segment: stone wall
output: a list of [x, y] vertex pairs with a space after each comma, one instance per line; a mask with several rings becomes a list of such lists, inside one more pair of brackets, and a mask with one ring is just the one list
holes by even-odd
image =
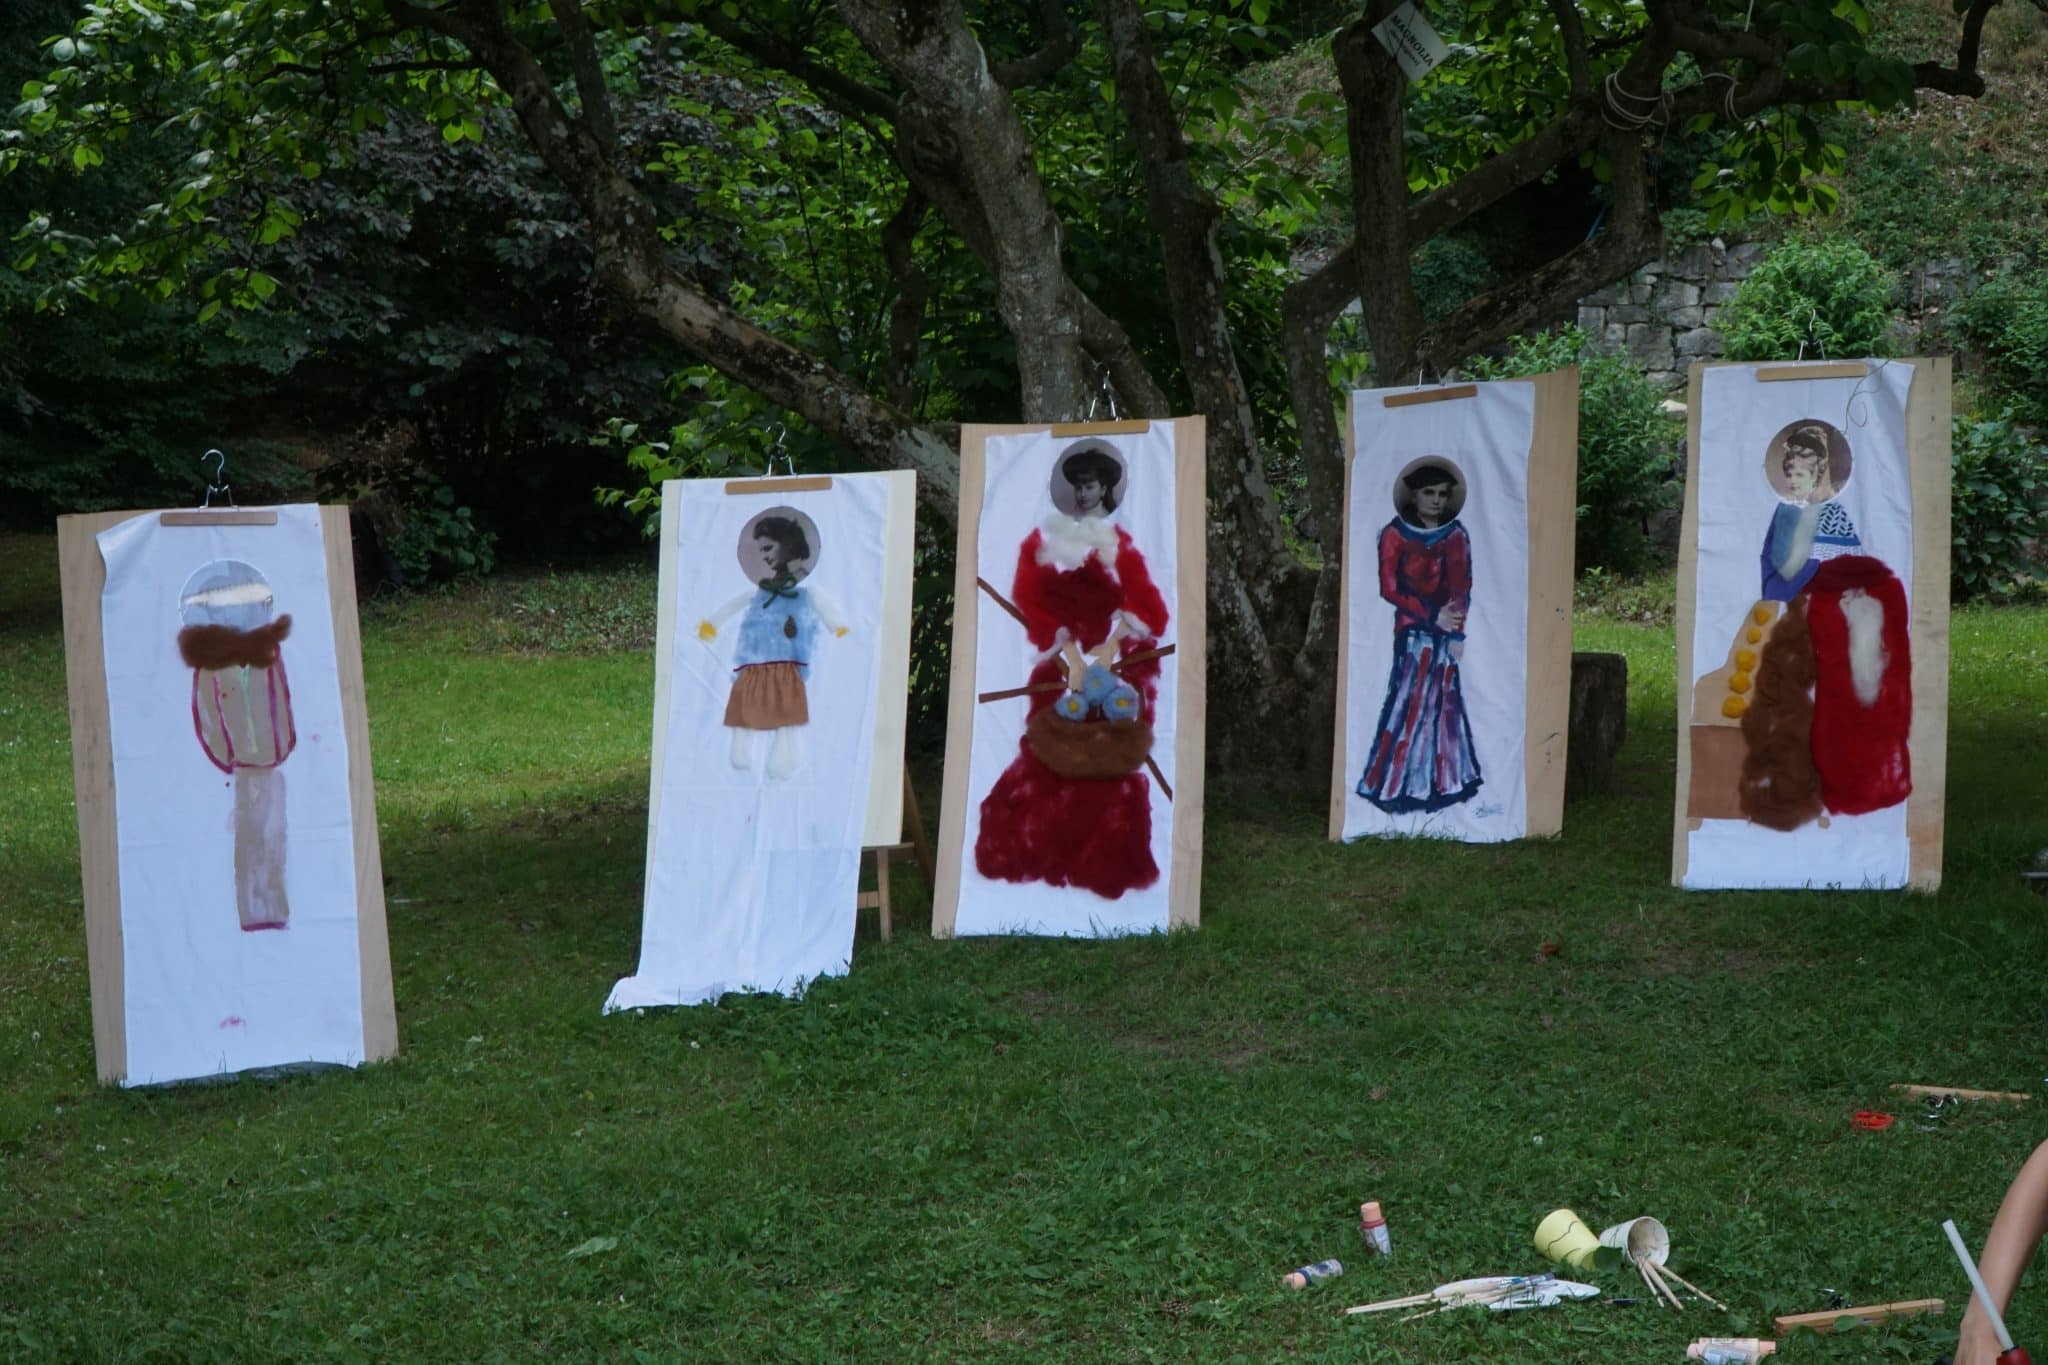
[[1595, 292], [1579, 302], [1578, 323], [1600, 352], [1630, 355], [1648, 371], [1651, 381], [1666, 388], [1682, 385], [1692, 361], [1719, 357], [1722, 340], [1717, 325], [1720, 311], [1769, 248], [1765, 243], [1744, 243], [1728, 246], [1718, 240], [1689, 247], [1672, 259], [1651, 263], [1627, 280]]
[[[1728, 245], [1717, 239], [1689, 247], [1672, 259], [1651, 263], [1626, 281], [1602, 289], [1580, 301], [1576, 321], [1601, 353], [1629, 355], [1645, 367], [1652, 382], [1667, 388], [1683, 387], [1691, 363], [1721, 356], [1720, 310], [1770, 248], [1766, 242]], [[1935, 259], [1918, 266], [1899, 281], [1895, 304], [1900, 311], [1893, 339], [1895, 354], [1914, 354], [1926, 342], [1948, 351], [1953, 342], [1924, 337], [1930, 331], [1938, 332], [1946, 308], [1980, 281], [2015, 262], [2002, 260], [1975, 270], [1959, 259]]]

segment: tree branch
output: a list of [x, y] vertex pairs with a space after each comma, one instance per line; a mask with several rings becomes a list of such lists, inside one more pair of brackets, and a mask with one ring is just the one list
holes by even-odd
[[916, 410], [915, 370], [930, 285], [914, 254], [914, 240], [928, 213], [929, 203], [914, 187], [908, 191], [901, 206], [884, 227], [881, 236], [884, 255], [899, 291], [891, 306], [888, 349], [883, 369], [884, 389], [893, 404], [907, 413]]
[[1317, 541], [1327, 561], [1341, 556], [1342, 495], [1341, 438], [1326, 361], [1330, 328], [1357, 295], [1358, 270], [1355, 245], [1348, 245], [1313, 272], [1292, 282], [1281, 295], [1281, 341], [1289, 381], [1290, 402], [1298, 433], [1300, 457], [1308, 486], [1309, 507]]
[[386, 0], [391, 12], [463, 42], [507, 95], [523, 133], [550, 171], [582, 206], [593, 231], [596, 273], [606, 288], [714, 368], [772, 401], [783, 405], [879, 465], [917, 470], [920, 496], [933, 511], [945, 517], [957, 512], [958, 458], [945, 437], [868, 394], [855, 381], [779, 339], [697, 289], [667, 262], [655, 208], [601, 151], [587, 125], [570, 118], [534, 53], [513, 35], [495, 0], [463, 0], [463, 10], [422, 10], [405, 0]]
[[1574, 0], [1547, 0], [1558, 25], [1566, 59], [1573, 100], [1584, 101], [1591, 96], [1591, 79], [1585, 32]]
[[1063, 0], [1037, 0], [1037, 22], [1046, 39], [1037, 51], [1023, 58], [993, 64], [991, 74], [1004, 86], [1015, 89], [1038, 83], [1065, 66], [1079, 51], [1078, 37], [1065, 11]]
[[[1169, 299], [1182, 364], [1196, 409], [1206, 415], [1212, 536], [1233, 544], [1231, 574], [1252, 596], [1256, 621], [1272, 621], [1271, 602], [1289, 568], [1298, 565], [1287, 549], [1264, 470], [1255, 416], [1236, 358], [1226, 304], [1224, 266], [1216, 238], [1222, 211], [1213, 196], [1195, 180], [1170, 94], [1154, 57], [1140, 0], [1097, 0], [1119, 103], [1138, 149], [1150, 216], [1160, 235]], [[1230, 685], [1270, 683], [1270, 651], [1262, 631], [1248, 651], [1229, 650], [1228, 658], [1263, 660], [1264, 675], [1230, 680]]]
[[1072, 298], [1074, 291], [1062, 264], [1059, 221], [1036, 165], [1034, 149], [1007, 90], [989, 77], [986, 55], [967, 24], [958, 0], [838, 0], [839, 11], [862, 44], [907, 89], [898, 116], [927, 135], [928, 149], [906, 148], [901, 155], [926, 155], [942, 174], [958, 178], [986, 225], [999, 312], [1016, 345], [1023, 414], [1028, 421], [1068, 421], [1080, 416], [1091, 389]]
[[705, 7], [690, 20], [705, 31], [763, 65], [784, 71], [805, 83], [824, 100], [845, 113], [888, 121], [894, 119], [898, 110], [895, 99], [816, 60], [772, 34], [757, 32], [727, 17], [715, 5]]
[[1406, 80], [1399, 67], [1371, 32], [1372, 13], [1338, 31], [1331, 46], [1345, 97], [1354, 220], [1354, 286], [1360, 301], [1376, 378], [1387, 385], [1415, 361], [1414, 342], [1421, 325], [1421, 309], [1410, 272], [1414, 245], [1427, 238], [1414, 235], [1409, 219], [1404, 110]]
[[582, 114], [595, 141], [607, 156], [616, 156], [618, 139], [616, 119], [593, 32], [579, 0], [549, 0], [550, 8], [565, 39], [571, 71], [582, 107]]
[[1638, 134], [1617, 132], [1608, 137], [1613, 196], [1605, 231], [1506, 285], [1476, 297], [1422, 333], [1417, 352], [1437, 369], [1446, 369], [1478, 351], [1566, 312], [1587, 294], [1657, 258], [1665, 247], [1661, 222], [1650, 206], [1649, 172]]

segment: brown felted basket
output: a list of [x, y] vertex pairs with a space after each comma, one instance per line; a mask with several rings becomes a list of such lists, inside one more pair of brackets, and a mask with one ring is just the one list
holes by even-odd
[[1073, 721], [1061, 717], [1048, 707], [1035, 714], [1027, 724], [1024, 739], [1036, 757], [1057, 775], [1078, 779], [1110, 779], [1134, 772], [1143, 766], [1153, 747], [1152, 727], [1138, 720]]

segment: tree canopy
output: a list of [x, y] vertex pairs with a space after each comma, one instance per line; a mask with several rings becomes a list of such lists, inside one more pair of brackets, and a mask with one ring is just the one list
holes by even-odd
[[[771, 0], [743, 5], [692, 0], [107, 0], [78, 8], [0, 132], [0, 172], [30, 192], [12, 265], [44, 305], [184, 309], [195, 323], [236, 330], [281, 367], [377, 336], [378, 299], [399, 310], [451, 278], [447, 253], [502, 261], [505, 297], [448, 299], [451, 310], [489, 303], [504, 325], [411, 347], [422, 370], [495, 377], [498, 412], [553, 392], [528, 374], [584, 375], [561, 343], [613, 348], [612, 429], [652, 475], [717, 448], [736, 424], [786, 412], [804, 437], [918, 473], [926, 507], [949, 518], [958, 492], [953, 422], [1077, 419], [1110, 400], [1124, 415], [1207, 414], [1212, 654], [1223, 740], [1279, 754], [1330, 710], [1342, 474], [1328, 349], [1334, 323], [1356, 302], [1373, 375], [1409, 381], [1567, 313], [1574, 300], [1658, 255], [1664, 210], [1824, 209], [1831, 149], [1818, 114], [1846, 101], [1892, 106], [1925, 89], [1977, 95], [1985, 19], [2000, 0], [1957, 0], [1951, 48], [1913, 62], [1888, 55], [1861, 0], [1471, 0], [1429, 7], [1455, 48], [1448, 63], [1412, 84], [1372, 34], [1395, 1], [1291, 6], [1256, 0], [1174, 9], [1128, 0]], [[657, 442], [634, 419], [660, 379], [628, 376], [630, 352], [656, 339], [679, 361], [669, 389], [698, 394], [701, 418]], [[1326, 40], [1336, 75], [1278, 103], [1247, 103], [1242, 71]], [[1491, 232], [1487, 277], [1432, 298], [1432, 255], [1446, 239]], [[451, 196], [474, 216], [420, 237]], [[286, 304], [295, 327], [265, 330]]]

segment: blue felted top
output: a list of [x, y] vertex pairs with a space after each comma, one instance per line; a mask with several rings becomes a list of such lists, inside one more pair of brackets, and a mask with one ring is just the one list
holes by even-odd
[[808, 680], [808, 664], [822, 624], [805, 588], [796, 585], [784, 586], [770, 580], [759, 587], [741, 619], [734, 668], [767, 663], [788, 662], [799, 664], [799, 676]]

